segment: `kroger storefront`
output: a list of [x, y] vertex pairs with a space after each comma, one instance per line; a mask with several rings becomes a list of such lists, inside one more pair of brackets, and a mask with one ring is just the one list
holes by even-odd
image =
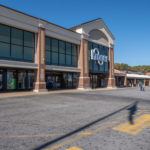
[[95, 87], [106, 87], [113, 88], [115, 87], [114, 68], [114, 46], [113, 42], [115, 38], [104, 23], [101, 18], [94, 20], [90, 21], [68, 29], [62, 27], [51, 23], [45, 20], [34, 17], [12, 9], [4, 6], [0, 5], [0, 9], [2, 13], [0, 13], [0, 91], [17, 90], [31, 90], [38, 92], [47, 91], [48, 88], [51, 88], [48, 83], [53, 83], [57, 89], [70, 88], [85, 89], [89, 89]]

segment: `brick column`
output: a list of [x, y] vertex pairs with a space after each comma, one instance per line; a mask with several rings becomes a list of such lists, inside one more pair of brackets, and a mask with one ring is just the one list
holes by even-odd
[[127, 75], [125, 74], [124, 80], [124, 84], [123, 84], [126, 88], [127, 86]]
[[116, 88], [115, 80], [114, 75], [114, 50], [111, 48], [109, 48], [109, 52], [108, 57], [109, 55], [109, 62], [108, 60], [109, 66], [109, 74], [107, 75], [105, 75], [105, 86], [109, 88]]
[[46, 89], [45, 74], [45, 29], [40, 27], [39, 26], [39, 30], [37, 40], [37, 47], [35, 55], [35, 63], [39, 64], [38, 65], [38, 70], [37, 68], [34, 72], [34, 90], [32, 91], [37, 92], [42, 92], [47, 91]]
[[78, 89], [90, 89], [90, 82], [89, 73], [88, 58], [88, 41], [87, 41], [83, 39], [81, 39], [81, 42], [78, 57], [78, 66], [81, 70], [81, 72], [77, 74], [77, 85]]
[[134, 79], [134, 84], [136, 87], [136, 79]]

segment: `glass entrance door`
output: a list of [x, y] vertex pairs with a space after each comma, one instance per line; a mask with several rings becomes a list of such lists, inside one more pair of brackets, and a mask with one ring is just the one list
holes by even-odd
[[0, 72], [0, 90], [3, 90], [3, 74], [4, 73]]

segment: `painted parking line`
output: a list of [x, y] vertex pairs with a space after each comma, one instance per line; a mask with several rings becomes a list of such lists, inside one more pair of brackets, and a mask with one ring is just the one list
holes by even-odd
[[128, 122], [122, 124], [111, 129], [117, 130], [128, 133], [136, 135], [137, 134], [149, 126], [150, 126], [150, 116], [149, 114], [145, 114], [139, 117], [134, 120], [134, 124], [132, 125]]
[[82, 138], [95, 133], [108, 127], [112, 125], [114, 123], [111, 123], [109, 124], [99, 128], [92, 131], [91, 130], [91, 134], [84, 135], [78, 136], [74, 138], [61, 143], [57, 145], [55, 145], [49, 148], [45, 149], [46, 150], [53, 150], [57, 148], [59, 148], [63, 146], [78, 140]]
[[76, 147], [72, 147], [68, 149], [65, 150], [84, 150]]

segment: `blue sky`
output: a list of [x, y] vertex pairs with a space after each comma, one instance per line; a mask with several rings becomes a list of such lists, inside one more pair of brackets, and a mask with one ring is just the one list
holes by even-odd
[[150, 0], [0, 0], [0, 4], [4, 5], [36, 17], [41, 18], [48, 21], [66, 28], [69, 28], [85, 22], [99, 18], [103, 20], [115, 38], [114, 44], [115, 44], [114, 54], [115, 58], [115, 62], [121, 63], [125, 63], [132, 66], [139, 65], [150, 65], [150, 58], [149, 60], [150, 54]]

